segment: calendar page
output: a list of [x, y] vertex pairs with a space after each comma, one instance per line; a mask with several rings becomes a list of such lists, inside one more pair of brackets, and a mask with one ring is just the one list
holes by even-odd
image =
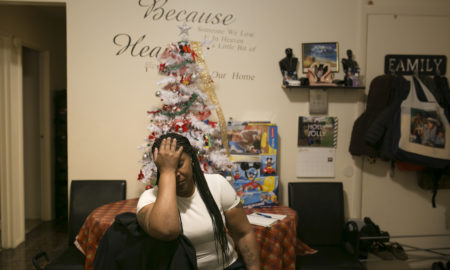
[[334, 163], [335, 164], [335, 148], [313, 147], [300, 147], [298, 148], [296, 176], [299, 177], [335, 177]]

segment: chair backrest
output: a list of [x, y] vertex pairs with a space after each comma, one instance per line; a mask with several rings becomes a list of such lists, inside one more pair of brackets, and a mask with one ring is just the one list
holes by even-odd
[[297, 230], [298, 237], [303, 241], [309, 245], [315, 246], [332, 245], [338, 245], [342, 244], [342, 238], [345, 224], [344, 209], [343, 187], [342, 183], [336, 182], [300, 182], [296, 183], [288, 183], [289, 207], [297, 211], [299, 218], [299, 224]]
[[112, 202], [126, 199], [126, 180], [74, 180], [71, 182], [70, 197], [69, 230], [68, 228], [69, 240], [69, 246], [74, 242], [76, 236], [80, 230], [86, 218], [90, 213], [91, 211], [100, 206]]

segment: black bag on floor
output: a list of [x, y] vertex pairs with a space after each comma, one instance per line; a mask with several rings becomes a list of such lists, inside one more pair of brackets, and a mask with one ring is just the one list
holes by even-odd
[[380, 230], [379, 226], [374, 223], [369, 217], [364, 217], [364, 225], [360, 231], [360, 246], [359, 244], [360, 252], [360, 259], [367, 259], [369, 251], [371, 253], [371, 248], [375, 242], [389, 242], [390, 238], [388, 232], [382, 231]]

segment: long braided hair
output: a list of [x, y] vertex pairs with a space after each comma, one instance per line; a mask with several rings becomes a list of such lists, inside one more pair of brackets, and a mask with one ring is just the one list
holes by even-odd
[[[168, 133], [160, 136], [154, 143], [152, 147], [152, 153], [154, 153], [155, 149], [160, 147], [163, 138], [176, 138], [176, 148], [183, 147], [183, 152], [189, 155], [192, 159], [193, 180], [208, 211], [212, 221], [214, 233], [216, 252], [218, 255], [218, 246], [220, 246], [224, 265], [229, 262], [230, 258], [229, 253], [229, 249], [226, 230], [220, 211], [211, 193], [197, 157], [196, 151], [192, 146], [187, 138], [177, 133]], [[156, 184], [158, 184], [160, 175], [158, 170]]]

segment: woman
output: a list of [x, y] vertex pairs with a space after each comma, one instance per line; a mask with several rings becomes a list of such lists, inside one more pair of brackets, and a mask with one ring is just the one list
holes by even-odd
[[[229, 183], [221, 175], [204, 175], [199, 164], [195, 150], [190, 144], [188, 139], [178, 134], [170, 133], [161, 136], [152, 147], [152, 151], [155, 163], [158, 169], [157, 180], [157, 186], [144, 192], [140, 197], [137, 208], [138, 223], [150, 236], [163, 240], [174, 240], [181, 232], [190, 239], [196, 249], [198, 269], [246, 269], [238, 267], [242, 263], [234, 249], [234, 243], [238, 249], [247, 269], [260, 269], [258, 244], [252, 228], [240, 203], [240, 199]], [[226, 234], [225, 222], [231, 238]]]

